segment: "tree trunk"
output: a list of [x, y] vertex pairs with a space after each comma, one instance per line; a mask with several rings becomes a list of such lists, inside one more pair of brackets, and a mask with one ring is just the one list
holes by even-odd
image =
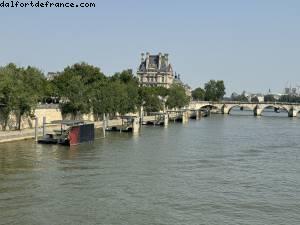
[[6, 118], [2, 126], [2, 130], [5, 131], [6, 131], [6, 129], [8, 122], [8, 118]]
[[22, 116], [21, 112], [18, 116], [18, 117], [17, 121], [18, 119], [17, 130], [21, 130], [21, 120]]

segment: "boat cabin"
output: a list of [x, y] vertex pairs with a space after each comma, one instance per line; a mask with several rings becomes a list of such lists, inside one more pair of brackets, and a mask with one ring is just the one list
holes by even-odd
[[38, 143], [43, 144], [53, 144], [72, 145], [76, 145], [85, 142], [93, 141], [94, 139], [94, 125], [93, 123], [89, 123], [85, 121], [79, 120], [60, 120], [56, 121], [53, 121], [47, 124], [56, 125], [60, 125], [60, 129], [52, 131], [55, 133], [46, 134], [41, 138], [38, 141]]

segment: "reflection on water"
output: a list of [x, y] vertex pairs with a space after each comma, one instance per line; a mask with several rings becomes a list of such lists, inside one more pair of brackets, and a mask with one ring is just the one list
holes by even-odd
[[0, 224], [210, 224], [300, 224], [300, 168], [299, 159], [300, 139], [299, 118], [289, 118], [280, 113], [265, 112], [263, 117], [243, 116], [233, 116], [234, 113], [249, 113], [245, 110], [234, 112], [228, 116], [217, 115], [197, 121], [191, 121], [186, 125], [170, 124], [168, 128], [158, 127], [143, 127], [140, 133], [136, 136], [126, 133], [108, 133], [104, 140], [101, 131], [97, 131], [97, 140], [91, 144], [87, 143], [69, 148], [64, 146], [38, 145], [30, 141], [2, 144], [0, 146]]

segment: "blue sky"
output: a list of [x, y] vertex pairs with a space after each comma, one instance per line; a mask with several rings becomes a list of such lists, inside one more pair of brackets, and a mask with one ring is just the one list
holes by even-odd
[[118, 0], [95, 1], [96, 8], [41, 9], [17, 8], [0, 8], [1, 29], [0, 34], [0, 65], [13, 62], [21, 66], [34, 65], [46, 73], [50, 71], [60, 71], [67, 65], [83, 61], [100, 67], [103, 72], [109, 75], [127, 68], [133, 68], [135, 72], [140, 61], [140, 53], [147, 51], [151, 53], [165, 52], [169, 53], [169, 57], [175, 71], [181, 74], [182, 79], [193, 87], [202, 86], [210, 79], [221, 79], [225, 81], [228, 96], [234, 91], [267, 92], [269, 88], [274, 92], [281, 92], [287, 84], [300, 84], [300, 1], [294, 0], [253, 0], [249, 1], [237, 0], [212, 0], [208, 1], [192, 0]]

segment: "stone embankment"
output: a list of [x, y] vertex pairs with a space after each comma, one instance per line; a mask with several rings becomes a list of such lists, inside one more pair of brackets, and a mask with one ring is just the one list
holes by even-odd
[[[35, 138], [35, 129], [33, 128], [26, 128], [28, 129], [23, 129], [19, 131], [16, 130], [12, 131], [13, 130], [7, 131], [0, 131], [0, 143], [16, 141], [20, 140], [33, 139]], [[120, 119], [116, 119], [114, 120], [108, 120], [108, 126], [117, 126], [122, 124], [122, 120]], [[48, 125], [46, 128], [46, 133], [51, 133], [55, 130], [61, 129], [60, 128], [60, 126], [54, 125]], [[100, 121], [96, 121], [95, 123], [94, 121], [95, 127], [96, 128], [102, 128], [104, 122]], [[152, 120], [155, 118], [152, 116], [148, 116], [143, 118], [145, 122], [146, 121], [148, 120]], [[42, 136], [42, 132], [43, 128], [40, 126], [38, 129], [38, 136]]]

